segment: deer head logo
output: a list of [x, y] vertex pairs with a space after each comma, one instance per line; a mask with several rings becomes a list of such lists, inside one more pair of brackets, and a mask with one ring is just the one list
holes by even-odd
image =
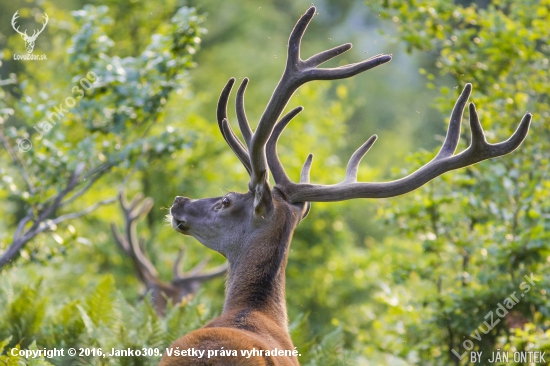
[[19, 26], [16, 27], [16, 21], [18, 17], [19, 19], [18, 10], [13, 16], [11, 23], [14, 30], [21, 35], [25, 43], [25, 47], [28, 54], [32, 53], [34, 48], [35, 42], [39, 34], [43, 31], [47, 24], [49, 19], [46, 13], [44, 13], [44, 20], [42, 28], [38, 31], [34, 29], [32, 36], [27, 36], [27, 29], [23, 32], [19, 31]]

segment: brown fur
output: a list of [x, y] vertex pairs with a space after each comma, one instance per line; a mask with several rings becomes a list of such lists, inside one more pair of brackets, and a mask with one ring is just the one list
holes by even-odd
[[[225, 305], [221, 316], [213, 320], [200, 329], [192, 332], [174, 342], [170, 347], [177, 350], [197, 349], [206, 351], [202, 358], [190, 356], [169, 356], [165, 353], [159, 366], [204, 365], [258, 365], [299, 366], [297, 356], [242, 356], [241, 351], [259, 350], [266, 351], [295, 351], [288, 330], [285, 297], [285, 270], [292, 234], [302, 217], [303, 205], [289, 205], [276, 193], [272, 200], [269, 216], [260, 219], [239, 236], [238, 244], [239, 250], [234, 254], [228, 256], [230, 267]], [[173, 214], [185, 210], [187, 222], [192, 222], [189, 213], [197, 209], [197, 216], [205, 217], [198, 209], [210, 206], [197, 201], [193, 202], [181, 200], [174, 207]], [[223, 350], [237, 350], [238, 357], [222, 356], [207, 358], [208, 350]], [[252, 200], [251, 196], [244, 195], [244, 200]], [[235, 215], [240, 213], [236, 202]], [[225, 238], [230, 237], [225, 231]], [[266, 224], [269, 229], [265, 231]]]
[[210, 323], [203, 328], [192, 332], [173, 343], [170, 347], [182, 350], [192, 348], [204, 350], [229, 350], [237, 350], [238, 357], [215, 357], [207, 358], [207, 353], [200, 359], [193, 357], [163, 357], [159, 366], [179, 366], [183, 365], [196, 366], [216, 365], [263, 366], [273, 365], [282, 366], [294, 366], [299, 365], [297, 357], [271, 356], [264, 357], [256, 356], [246, 357], [241, 355], [241, 350], [275, 350], [295, 350], [285, 329], [281, 329], [276, 323], [267, 316], [258, 312], [254, 312], [247, 317], [246, 326], [254, 330], [234, 329], [234, 319], [238, 317], [237, 310], [225, 314]]

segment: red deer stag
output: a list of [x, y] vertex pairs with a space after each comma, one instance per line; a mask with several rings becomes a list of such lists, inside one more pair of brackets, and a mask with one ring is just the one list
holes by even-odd
[[[221, 315], [204, 326], [177, 340], [166, 351], [161, 361], [161, 366], [176, 365], [298, 365], [297, 355], [287, 352], [295, 349], [288, 333], [285, 297], [285, 270], [291, 238], [296, 227], [309, 211], [310, 202], [340, 201], [358, 198], [378, 198], [398, 196], [414, 190], [443, 173], [512, 152], [519, 146], [527, 135], [531, 119], [530, 113], [525, 115], [514, 134], [506, 141], [490, 145], [486, 140], [473, 103], [469, 103], [471, 143], [465, 151], [454, 155], [459, 141], [462, 115], [472, 89], [470, 83], [465, 86], [452, 111], [446, 138], [440, 151], [429, 163], [402, 179], [381, 183], [356, 182], [359, 162], [376, 140], [376, 135], [370, 138], [350, 157], [344, 181], [333, 185], [309, 184], [309, 173], [313, 155], [308, 156], [303, 167], [299, 184], [290, 180], [277, 155], [277, 141], [286, 126], [303, 108], [297, 107], [279, 119], [292, 94], [304, 83], [315, 80], [330, 80], [350, 77], [390, 61], [391, 55], [379, 55], [359, 63], [333, 68], [318, 68], [317, 66], [350, 49], [352, 44], [345, 44], [320, 53], [305, 60], [300, 59], [300, 45], [302, 36], [316, 11], [312, 6], [299, 20], [290, 35], [286, 67], [258, 123], [257, 130], [253, 133], [246, 118], [243, 99], [248, 80], [244, 79], [237, 92], [236, 109], [239, 126], [246, 145], [237, 138], [228, 123], [226, 109], [230, 92], [235, 80], [231, 78], [222, 92], [218, 103], [217, 118], [223, 136], [250, 175], [247, 194], [232, 192], [220, 197], [193, 200], [185, 197], [176, 197], [171, 209], [172, 225], [177, 232], [194, 237], [204, 245], [224, 255], [230, 264], [224, 308]], [[271, 188], [268, 181], [268, 166], [276, 185]], [[257, 352], [254, 356], [246, 358], [254, 348]], [[238, 356], [227, 357], [235, 349]], [[197, 352], [192, 354], [180, 353], [188, 350]]]
[[152, 262], [148, 259], [145, 249], [145, 239], [137, 235], [137, 226], [138, 220], [146, 216], [153, 207], [153, 199], [149, 197], [143, 198], [143, 194], [136, 194], [130, 203], [126, 198], [125, 190], [121, 187], [118, 197], [122, 213], [124, 217], [124, 229], [122, 233], [113, 221], [110, 225], [116, 245], [132, 260], [138, 278], [145, 286], [145, 295], [150, 296], [154, 308], [159, 315], [164, 315], [169, 298], [175, 304], [180, 302], [187, 296], [196, 293], [202, 283], [225, 274], [227, 269], [227, 263], [206, 271], [202, 271], [209, 261], [208, 256], [187, 273], [182, 273], [181, 266], [184, 252], [182, 248], [173, 266], [173, 278], [170, 282], [162, 281], [159, 277], [158, 273]]

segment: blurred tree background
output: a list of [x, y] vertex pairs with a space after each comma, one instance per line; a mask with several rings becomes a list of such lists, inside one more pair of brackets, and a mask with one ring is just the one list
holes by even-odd
[[[348, 80], [306, 85], [292, 98], [289, 108], [302, 104], [305, 108], [281, 138], [279, 152], [286, 169], [296, 178], [307, 153], [315, 153], [311, 181], [331, 184], [343, 178], [345, 162], [351, 153], [374, 132], [380, 137], [359, 171], [359, 180], [378, 181], [401, 177], [431, 159], [440, 145], [453, 104], [465, 82], [474, 83], [473, 96], [490, 143], [509, 137], [526, 111], [534, 112], [533, 128], [522, 148], [508, 156], [446, 175], [411, 194], [393, 199], [317, 204], [295, 233], [287, 269], [287, 298], [292, 337], [305, 365], [468, 365], [467, 350], [482, 351], [485, 365], [493, 350], [550, 351], [549, 276], [550, 183], [547, 178], [550, 155], [549, 113], [550, 1], [521, 0], [448, 1], [442, 0], [390, 1], [323, 0], [315, 3], [319, 10], [303, 41], [304, 55], [351, 41], [355, 48], [330, 63], [334, 65], [355, 62], [382, 52], [394, 54], [393, 62]], [[138, 219], [136, 231], [143, 238], [141, 249], [159, 280], [170, 283], [174, 266], [190, 274], [212, 257], [202, 272], [223, 264], [225, 259], [172, 230], [164, 220], [174, 196], [204, 197], [246, 189], [246, 171], [224, 142], [215, 122], [215, 106], [222, 87], [230, 77], [251, 79], [246, 98], [248, 119], [257, 122], [283, 70], [287, 35], [310, 1], [165, 1], [161, 5], [139, 0], [0, 2], [0, 201], [0, 341], [0, 363], [28, 362], [9, 355], [10, 348], [79, 347], [125, 348], [163, 347], [220, 313], [223, 302], [223, 277], [202, 281], [199, 292], [167, 307], [160, 316], [136, 272], [137, 260], [118, 248], [109, 226], [126, 224], [116, 199], [123, 186], [129, 196], [141, 193], [155, 204]], [[15, 61], [12, 54], [25, 54], [23, 39], [11, 29], [11, 17], [19, 10], [21, 29], [37, 29], [45, 11], [50, 21], [36, 42], [34, 54], [47, 54], [47, 61]], [[535, 283], [501, 319], [495, 311], [533, 273]], [[101, 357], [93, 356], [34, 360], [40, 364], [105, 363]], [[159, 356], [110, 359], [109, 363], [157, 364]], [[52, 123], [47, 121], [61, 103], [67, 110]], [[33, 143], [26, 153], [18, 147], [24, 137]], [[500, 321], [492, 327], [486, 316], [491, 311]], [[469, 140], [469, 130], [464, 128], [461, 147]], [[35, 126], [46, 132], [41, 140]], [[75, 99], [73, 108], [65, 101]]]

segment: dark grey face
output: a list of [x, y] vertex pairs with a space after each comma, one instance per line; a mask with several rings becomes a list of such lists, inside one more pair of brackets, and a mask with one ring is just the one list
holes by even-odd
[[[293, 231], [298, 224], [307, 214], [310, 205], [302, 204], [290, 204], [284, 200], [276, 188], [273, 192], [269, 191], [269, 195], [265, 194], [267, 199], [258, 198], [252, 191], [244, 194], [232, 192], [220, 197], [193, 200], [186, 197], [176, 197], [170, 211], [172, 217], [171, 222], [174, 229], [182, 234], [192, 236], [209, 248], [217, 251], [231, 261], [238, 258], [243, 251], [249, 250], [258, 245], [264, 245], [281, 232], [287, 230]], [[270, 188], [266, 185], [265, 193]]]
[[245, 194], [231, 192], [221, 197], [207, 198], [194, 200], [184, 197], [177, 196], [170, 210], [172, 217], [172, 225], [175, 230], [183, 234], [193, 236], [204, 245], [221, 253], [226, 256], [237, 253], [243, 237], [252, 232], [258, 225], [255, 221], [253, 207], [254, 195], [249, 192]]

